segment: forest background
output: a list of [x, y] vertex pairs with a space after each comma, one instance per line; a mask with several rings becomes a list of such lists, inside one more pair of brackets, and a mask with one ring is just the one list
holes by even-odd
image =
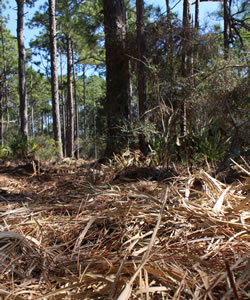
[[[249, 3], [244, 0], [198, 0], [164, 1], [160, 9], [142, 0], [51, 0], [42, 2], [29, 0], [16, 0], [10, 17], [17, 29], [10, 32], [6, 15], [7, 1], [0, 1], [0, 261], [0, 299], [11, 299], [249, 299], [249, 276], [250, 272], [249, 245], [250, 196], [249, 103], [250, 70], [249, 65]], [[205, 23], [201, 10], [204, 5], [211, 14]], [[25, 22], [36, 33], [29, 37]], [[177, 3], [182, 9], [177, 15], [174, 7]], [[210, 2], [216, 3], [216, 9], [212, 12]]]
[[[37, 10], [32, 18], [26, 18], [29, 28], [39, 28], [27, 46], [29, 38], [24, 29], [24, 41], [26, 37], [26, 74], [27, 128], [26, 133], [22, 129], [22, 111], [19, 104], [20, 90], [18, 66], [18, 49], [16, 36], [7, 29], [6, 4], [1, 0], [1, 40], [2, 54], [0, 59], [1, 77], [0, 109], [1, 115], [1, 156], [24, 156], [35, 155], [40, 159], [57, 159], [61, 156], [91, 158], [110, 157], [114, 153], [124, 153], [127, 149], [134, 150], [139, 149], [142, 157], [150, 156], [149, 163], [162, 164], [172, 161], [187, 161], [197, 164], [218, 165], [225, 166], [229, 157], [238, 158], [243, 155], [249, 159], [249, 67], [248, 63], [249, 39], [249, 6], [247, 1], [231, 1], [213, 2], [217, 9], [210, 12], [211, 3], [193, 3], [191, 12], [191, 3], [187, 0], [176, 2], [161, 1], [162, 9], [142, 1], [121, 1], [119, 14], [122, 18], [124, 31], [121, 37], [122, 43], [111, 49], [111, 54], [107, 49], [108, 30], [105, 21], [105, 12], [112, 21], [116, 19], [111, 6], [107, 12], [101, 1], [57, 1], [56, 8], [59, 90], [59, 115], [61, 141], [55, 133], [51, 88], [51, 44], [50, 40], [51, 24], [48, 19], [48, 7], [47, 2]], [[111, 76], [121, 83], [126, 90], [123, 97], [107, 84], [110, 80], [107, 69], [124, 57], [127, 64], [126, 80], [114, 68]], [[204, 4], [210, 14], [208, 25], [204, 20], [204, 14], [199, 13]], [[27, 1], [25, 11], [29, 17], [35, 1]], [[176, 4], [183, 8], [177, 16]], [[12, 11], [11, 16], [11, 29], [14, 20]]]

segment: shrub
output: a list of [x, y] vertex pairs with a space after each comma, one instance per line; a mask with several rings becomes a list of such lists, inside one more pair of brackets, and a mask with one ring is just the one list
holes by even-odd
[[39, 145], [39, 149], [35, 152], [35, 157], [40, 161], [52, 160], [53, 161], [57, 159], [58, 151], [58, 146], [54, 139], [48, 136], [39, 136], [34, 139], [36, 145]]
[[9, 146], [11, 153], [14, 158], [34, 158], [35, 152], [40, 149], [39, 145], [36, 144], [33, 139], [31, 139], [27, 141], [24, 137], [20, 135], [15, 135], [11, 140], [9, 144]]
[[0, 159], [3, 159], [8, 157], [9, 153], [9, 148], [6, 146], [4, 146], [0, 145]]

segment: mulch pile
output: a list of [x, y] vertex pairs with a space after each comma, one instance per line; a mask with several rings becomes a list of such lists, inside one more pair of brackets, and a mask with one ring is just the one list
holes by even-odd
[[147, 177], [134, 177], [130, 180], [124, 180], [131, 173], [115, 173], [112, 166], [78, 165], [68, 162], [56, 166], [28, 167], [23, 168], [14, 166], [2, 167], [0, 177], [0, 299], [197, 299], [250, 299], [249, 275], [250, 271], [250, 220], [249, 199], [250, 182], [249, 171], [245, 169], [245, 176], [229, 185], [221, 182], [202, 170], [197, 171], [186, 176], [169, 173], [157, 180], [146, 171]]

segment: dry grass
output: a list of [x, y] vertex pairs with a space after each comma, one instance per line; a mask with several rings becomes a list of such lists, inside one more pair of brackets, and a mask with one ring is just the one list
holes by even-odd
[[18, 176], [0, 174], [0, 299], [183, 299], [249, 299], [250, 250], [249, 200], [250, 178], [246, 177], [244, 181], [235, 183], [229, 186], [221, 183], [203, 171], [187, 176], [180, 176], [164, 182], [142, 181], [109, 185], [107, 179], [113, 171], [108, 166], [94, 172], [99, 176], [107, 180], [92, 184], [89, 175], [94, 169], [86, 168], [78, 169], [68, 166], [60, 166], [54, 174], [35, 176]]

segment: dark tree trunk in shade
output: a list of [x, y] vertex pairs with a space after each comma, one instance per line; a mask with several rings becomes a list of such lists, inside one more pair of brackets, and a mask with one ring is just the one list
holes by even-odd
[[126, 51], [126, 18], [124, 0], [111, 1], [109, 0], [103, 0], [104, 14], [105, 47], [106, 51], [106, 71], [107, 97], [105, 106], [106, 110], [108, 127], [107, 137], [106, 156], [110, 156], [114, 153], [119, 152], [126, 147], [128, 141], [121, 129], [124, 121], [128, 121], [128, 105], [129, 97], [128, 93], [129, 89], [129, 74], [128, 57]]
[[52, 102], [53, 124], [53, 128], [54, 138], [57, 144], [57, 154], [59, 161], [63, 156], [62, 149], [61, 126], [60, 118], [59, 99], [58, 85], [57, 64], [57, 51], [56, 30], [55, 7], [55, 0], [49, 0], [49, 12], [50, 30], [50, 34], [51, 68], [51, 84]]
[[200, 0], [196, 0], [195, 3], [195, 26], [196, 34], [200, 33], [199, 32], [199, 18], [200, 4]]
[[168, 18], [169, 18], [170, 12], [170, 0], [166, 0], [166, 9]]
[[67, 37], [67, 119], [66, 140], [66, 151], [67, 157], [73, 157], [74, 139], [74, 112], [73, 101], [72, 80], [72, 72], [71, 51], [71, 38], [69, 34]]
[[[132, 110], [133, 92], [133, 87], [131, 73], [131, 60], [132, 59], [128, 58], [128, 71], [129, 75], [128, 92], [128, 122], [131, 123], [132, 121]], [[128, 14], [126, 11], [126, 29], [128, 26]], [[127, 53], [128, 51], [130, 49], [127, 49]], [[128, 46], [127, 44], [126, 47]]]
[[128, 63], [129, 69], [129, 77], [128, 94], [128, 120], [131, 124], [132, 120], [132, 110], [133, 94], [133, 87], [131, 75], [131, 63], [129, 59], [129, 65]]
[[18, 51], [18, 62], [19, 84], [19, 89], [20, 105], [21, 133], [24, 139], [28, 141], [28, 123], [27, 102], [26, 86], [25, 73], [25, 54], [24, 37], [23, 33], [24, 15], [24, 1], [22, 0], [16, 0], [17, 6], [17, 29]]
[[[146, 90], [145, 67], [145, 50], [144, 15], [144, 0], [136, 0], [137, 30], [137, 75], [137, 80], [138, 102], [138, 107], [139, 119], [141, 122], [145, 121], [146, 103]], [[140, 149], [145, 156], [148, 152], [148, 149], [144, 134], [142, 132], [139, 136], [139, 143]]]

